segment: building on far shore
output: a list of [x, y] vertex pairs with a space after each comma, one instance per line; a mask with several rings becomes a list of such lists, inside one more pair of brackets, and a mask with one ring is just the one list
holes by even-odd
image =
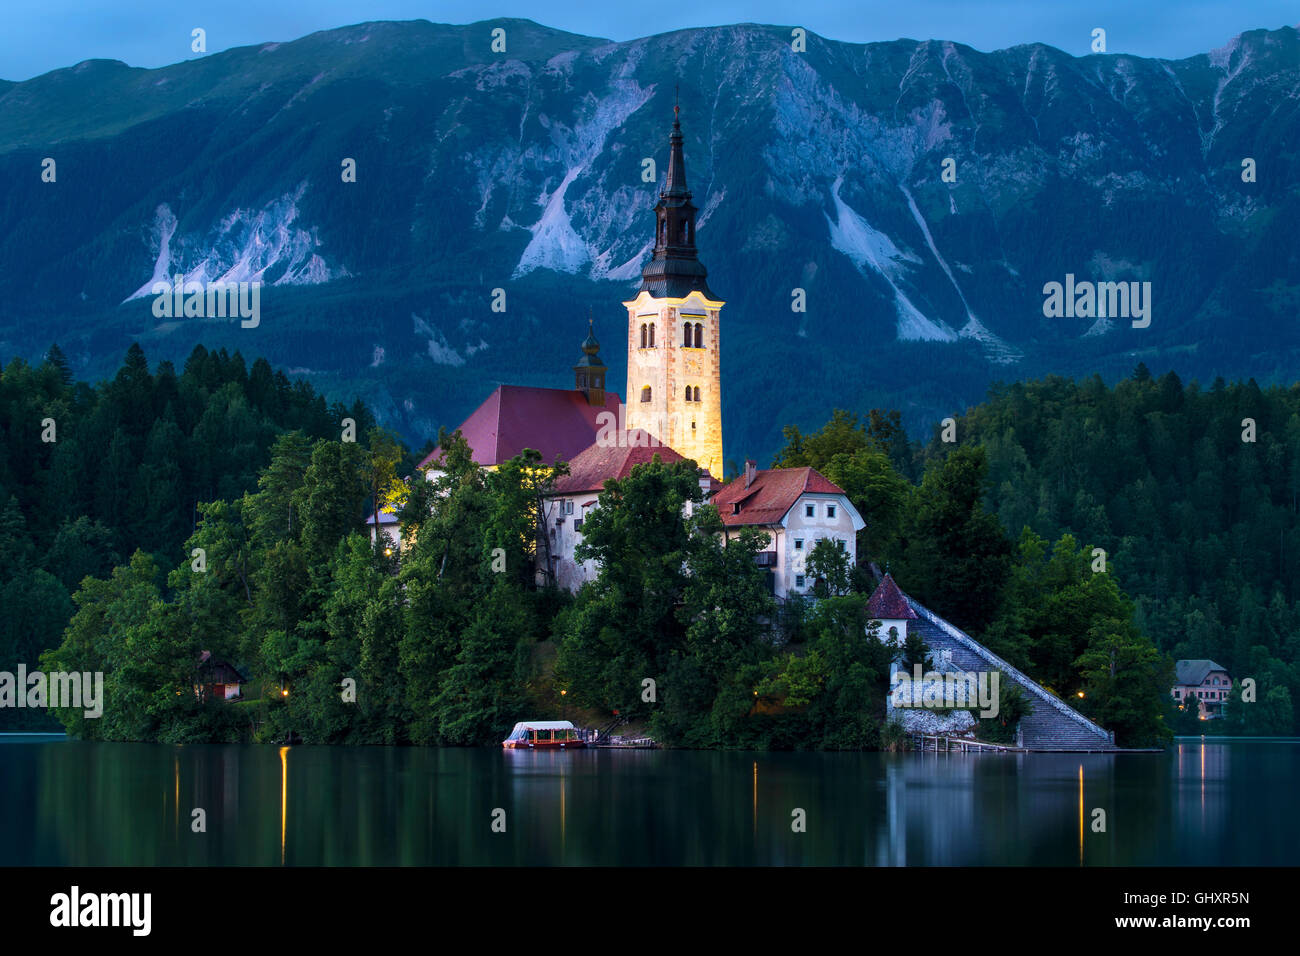
[[236, 700], [242, 698], [242, 685], [248, 681], [237, 669], [225, 661], [215, 659], [209, 650], [203, 650], [196, 668], [195, 694], [200, 701], [213, 700]]
[[1223, 705], [1232, 687], [1232, 680], [1225, 668], [1208, 659], [1186, 659], [1176, 661], [1176, 681], [1171, 693], [1181, 706], [1194, 697], [1198, 702], [1199, 716], [1203, 719], [1212, 719], [1222, 716]]

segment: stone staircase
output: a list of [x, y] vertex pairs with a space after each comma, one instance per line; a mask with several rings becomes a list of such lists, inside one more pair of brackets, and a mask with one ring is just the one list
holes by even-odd
[[907, 626], [923, 637], [933, 658], [946, 653], [956, 668], [965, 671], [999, 670], [1016, 682], [1024, 691], [1033, 712], [1021, 719], [1019, 746], [1031, 750], [1072, 751], [1118, 751], [1107, 731], [1084, 716], [951, 624], [907, 596], [908, 603], [919, 617]]

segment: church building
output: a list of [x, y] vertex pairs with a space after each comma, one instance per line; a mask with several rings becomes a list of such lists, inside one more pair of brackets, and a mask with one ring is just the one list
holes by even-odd
[[[540, 450], [544, 462], [567, 461], [570, 473], [558, 480], [539, 517], [537, 578], [574, 591], [599, 572], [592, 562], [578, 562], [575, 551], [582, 538], [582, 526], [608, 480], [626, 477], [631, 469], [658, 456], [665, 462], [693, 459], [700, 467], [700, 483], [707, 501], [723, 491], [724, 521], [731, 533], [750, 523], [770, 532], [770, 550], [759, 557], [769, 570], [769, 586], [778, 597], [812, 589], [801, 563], [805, 553], [822, 537], [835, 537], [855, 559], [855, 533], [863, 523], [843, 491], [812, 469], [755, 472], [751, 462], [744, 477], [725, 489], [718, 479], [724, 468], [721, 402], [720, 317], [724, 301], [711, 289], [696, 246], [696, 211], [687, 182], [679, 107], [674, 106], [666, 180], [654, 209], [655, 244], [635, 297], [622, 303], [627, 312], [627, 402], [607, 387], [607, 372], [591, 323], [574, 370], [574, 388], [563, 389], [499, 385], [459, 428], [477, 464], [491, 470], [529, 447]], [[400, 549], [396, 515], [383, 513], [368, 520], [376, 537], [384, 533]], [[429, 479], [436, 477], [443, 450], [437, 447], [419, 466]]]
[[[576, 366], [573, 390], [501, 385], [459, 427], [478, 464], [492, 469], [528, 447], [537, 449], [547, 463], [572, 459], [598, 440], [625, 445], [629, 433], [654, 446], [671, 448], [682, 457], [692, 459], [713, 476], [721, 475], [724, 465], [722, 441], [719, 316], [723, 303], [707, 285], [707, 270], [699, 260], [695, 243], [696, 213], [687, 185], [678, 106], [674, 108], [667, 179], [655, 208], [656, 240], [651, 260], [645, 265], [637, 296], [627, 302], [628, 402], [625, 409], [618, 393], [607, 390], [606, 372], [591, 325]], [[428, 474], [443, 453], [438, 447], [418, 466]]]

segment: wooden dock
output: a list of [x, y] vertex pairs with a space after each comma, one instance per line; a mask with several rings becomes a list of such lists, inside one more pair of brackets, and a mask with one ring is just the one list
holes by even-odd
[[579, 737], [591, 748], [600, 749], [638, 749], [642, 750], [659, 749], [658, 743], [651, 738], [642, 736], [638, 737], [625, 737], [594, 729], [579, 728], [577, 732]]
[[1162, 753], [1162, 748], [1120, 748], [1090, 749], [1085, 747], [1065, 748], [1029, 748], [1006, 744], [997, 744], [966, 738], [927, 734], [911, 734], [915, 751], [924, 752], [945, 753], [990, 752], [1023, 753]]
[[990, 743], [973, 739], [929, 734], [913, 734], [912, 739], [916, 750], [922, 752], [942, 752], [946, 753], [957, 752], [1010, 752], [1023, 753], [1031, 751], [1014, 745]]

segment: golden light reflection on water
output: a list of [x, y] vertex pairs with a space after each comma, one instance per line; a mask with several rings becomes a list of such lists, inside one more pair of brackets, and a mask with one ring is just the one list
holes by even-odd
[[1078, 769], [1079, 792], [1079, 864], [1083, 865], [1084, 849], [1084, 769], [1081, 762]]
[[281, 803], [281, 832], [280, 837], [281, 863], [282, 867], [285, 862], [286, 830], [287, 816], [287, 754], [289, 750], [289, 746], [281, 746], [279, 750], [282, 774]]

